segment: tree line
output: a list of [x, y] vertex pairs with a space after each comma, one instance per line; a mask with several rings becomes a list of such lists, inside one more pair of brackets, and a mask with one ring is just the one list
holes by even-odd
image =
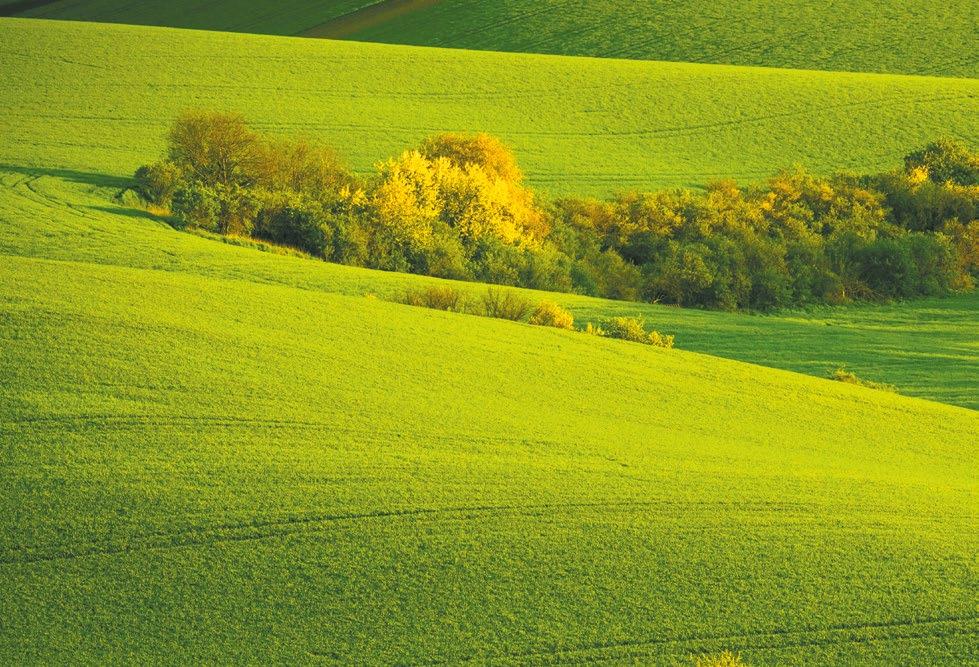
[[380, 164], [368, 179], [353, 174], [330, 147], [314, 140], [275, 138], [252, 131], [240, 115], [203, 110], [181, 113], [170, 130], [165, 159], [136, 170], [136, 190], [142, 199], [161, 209], [177, 225], [268, 240], [338, 263], [464, 280], [708, 308], [766, 310], [791, 306], [938, 295], [973, 288], [979, 271], [979, 154], [956, 140], [938, 140], [906, 156], [903, 169], [881, 174], [818, 176], [801, 168], [783, 170], [762, 183], [744, 186], [724, 179], [703, 188], [621, 193], [607, 199], [567, 197], [547, 201], [527, 187], [513, 153], [497, 139], [485, 134], [440, 134]]

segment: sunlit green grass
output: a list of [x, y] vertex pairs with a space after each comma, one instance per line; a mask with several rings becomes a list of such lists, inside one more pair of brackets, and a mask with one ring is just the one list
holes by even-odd
[[[750, 664], [968, 664], [976, 641], [976, 450], [979, 354], [976, 297], [776, 316], [731, 315], [540, 293], [569, 307], [580, 322], [615, 314], [643, 314], [653, 327], [677, 335], [677, 351], [387, 302], [404, 290], [433, 279], [344, 267], [232, 245], [181, 232], [111, 198], [134, 165], [154, 158], [171, 115], [182, 101], [245, 111], [266, 129], [324, 131], [361, 166], [432, 129], [509, 129], [535, 183], [567, 170], [573, 179], [556, 186], [601, 191], [616, 173], [650, 180], [648, 145], [627, 151], [614, 123], [666, 122], [667, 111], [621, 118], [623, 98], [607, 97], [591, 140], [547, 137], [587, 102], [575, 82], [619, 81], [633, 98], [651, 101], [696, 80], [716, 94], [751, 79], [771, 96], [790, 90], [815, 95], [953, 91], [963, 99], [929, 115], [913, 104], [878, 143], [882, 163], [896, 161], [902, 126], [927, 130], [931, 122], [974, 134], [975, 85], [965, 81], [837, 76], [693, 67], [665, 72], [660, 65], [543, 59], [68, 24], [2, 21], [0, 116], [0, 293], [0, 663], [146, 663], [541, 664], [583, 662], [674, 665], [693, 654], [739, 651]], [[535, 64], [560, 96], [503, 95], [499, 87], [517, 85], [500, 63]], [[742, 125], [698, 168], [731, 168], [776, 147], [725, 158], [724, 150], [767, 141]], [[805, 149], [826, 169], [861, 145], [852, 139], [778, 146], [778, 156]], [[823, 375], [840, 364], [913, 396], [877, 391], [732, 359]], [[699, 138], [674, 141], [692, 157]], [[475, 103], [494, 91], [498, 109]], [[486, 287], [459, 283], [472, 296]]]
[[823, 173], [847, 169], [869, 172], [897, 167], [905, 153], [941, 134], [979, 143], [979, 80], [831, 73], [485, 53], [81, 23], [0, 19], [0, 67], [6, 76], [0, 90], [0, 163], [63, 168], [122, 176], [159, 156], [167, 128], [180, 108], [192, 106], [241, 111], [263, 131], [311, 134], [334, 144], [361, 172], [435, 132], [450, 130], [488, 131], [512, 143], [532, 185], [554, 192], [603, 195], [614, 189], [702, 184], [727, 175], [750, 181], [797, 162]]
[[975, 411], [722, 359], [485, 318], [413, 308], [355, 294], [363, 285], [385, 290], [414, 279], [264, 253], [176, 232], [146, 218], [97, 210], [103, 201], [57, 179], [6, 176], [0, 213], [0, 461], [0, 658], [5, 662], [338, 662], [415, 664], [426, 661], [519, 663], [594, 660], [659, 663], [732, 647], [753, 663], [963, 664], [975, 648], [975, 601]]

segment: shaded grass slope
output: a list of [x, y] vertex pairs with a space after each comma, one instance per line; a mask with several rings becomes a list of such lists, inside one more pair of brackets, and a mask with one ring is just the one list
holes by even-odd
[[96, 210], [82, 197], [65, 210], [44, 178], [5, 184], [28, 199], [38, 226], [31, 234], [4, 204], [0, 264], [0, 614], [0, 657], [5, 662], [464, 662], [512, 664], [588, 661], [667, 663], [704, 651], [740, 650], [751, 663], [965, 664], [976, 642], [975, 438], [979, 417], [974, 411], [691, 353], [331, 293], [316, 286], [373, 273], [237, 248], [170, 231], [154, 221]]
[[698, 0], [667, 3], [659, 0], [497, 0], [441, 0], [417, 11], [394, 16], [388, 21], [351, 34], [351, 38], [398, 43], [492, 50], [827, 70], [864, 71], [973, 77], [979, 76], [979, 42], [974, 34], [979, 21], [979, 7], [969, 0], [936, 3], [907, 0], [828, 0], [820, 3], [807, 0], [767, 0], [755, 3], [735, 0]]
[[[493, 0], [392, 0], [336, 0], [324, 3], [307, 0], [267, 3], [252, 0], [125, 2], [117, 0], [56, 0], [18, 14], [22, 16], [289, 35], [294, 34], [335, 35], [362, 40], [474, 49], [828, 70], [861, 71], [976, 77], [979, 73], [979, 46], [974, 33], [979, 21], [979, 8], [967, 0], [934, 3], [892, 0], [882, 2], [834, 0], [816, 3], [806, 0], [787, 0], [744, 3], [733, 0], [666, 2], [655, 0]], [[371, 9], [352, 19], [348, 15], [366, 7]]]
[[0, 65], [6, 76], [0, 91], [0, 163], [124, 175], [159, 155], [168, 126], [180, 108], [201, 107], [241, 111], [263, 131], [314, 135], [333, 143], [361, 171], [433, 133], [452, 130], [492, 132], [513, 145], [531, 184], [554, 193], [605, 194], [614, 189], [703, 184], [717, 178], [761, 179], [782, 166], [801, 163], [821, 173], [845, 169], [868, 171], [893, 168], [910, 149], [943, 134], [979, 143], [979, 80], [817, 72], [472, 52], [100, 24], [4, 19], [0, 20]]
[[[375, 3], [378, 0], [278, 0], [274, 3], [251, 0], [222, 0], [203, 2], [199, 0], [180, 0], [129, 2], [117, 0], [56, 0], [16, 12], [13, 16], [118, 23], [265, 34], [291, 35], [299, 33]], [[0, 11], [4, 10], [4, 3], [0, 2]]]

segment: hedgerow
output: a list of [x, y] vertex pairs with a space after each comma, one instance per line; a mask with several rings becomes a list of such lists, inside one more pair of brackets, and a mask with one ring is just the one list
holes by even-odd
[[726, 310], [765, 310], [813, 304], [911, 298], [973, 288], [979, 267], [979, 155], [960, 142], [942, 139], [908, 155], [903, 170], [870, 176], [839, 175], [823, 179], [800, 168], [780, 172], [763, 183], [744, 187], [728, 180], [711, 183], [702, 191], [680, 190], [622, 193], [608, 200], [566, 198], [546, 203], [528, 188], [510, 149], [489, 135], [439, 134], [381, 165], [366, 181], [353, 175], [330, 148], [310, 139], [271, 139], [252, 131], [240, 115], [192, 110], [178, 117], [171, 131], [165, 159], [136, 171], [134, 189], [148, 204], [168, 210], [176, 224], [283, 244], [334, 262], [455, 279]]

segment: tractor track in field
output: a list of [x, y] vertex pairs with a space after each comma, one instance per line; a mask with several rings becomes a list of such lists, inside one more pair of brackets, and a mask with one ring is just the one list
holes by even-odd
[[[600, 133], [569, 130], [550, 131], [544, 130], [503, 130], [503, 135], [512, 136], [573, 138], [642, 137], [660, 139], [681, 137], [739, 128], [756, 124], [795, 118], [803, 118], [856, 109], [866, 109], [910, 107], [931, 104], [979, 99], [979, 94], [973, 93], [951, 95], [935, 95], [910, 98], [903, 96], [893, 96], [824, 106], [815, 111], [810, 107], [776, 113], [702, 123], [655, 128], [628, 130], [606, 130]], [[334, 130], [369, 132], [393, 131], [414, 133], [444, 131], [442, 127], [402, 126], [387, 126], [383, 128], [377, 125], [307, 122], [275, 123], [276, 128], [294, 129], [307, 131]], [[95, 116], [71, 115], [58, 115], [57, 120], [99, 121], [125, 122], [148, 126], [159, 124], [152, 120], [118, 117], [109, 119]], [[45, 114], [22, 114], [35, 120]], [[266, 125], [258, 122], [254, 126], [262, 130]], [[9, 117], [18, 117], [16, 113], [5, 113]], [[437, 94], [433, 99], [441, 99]]]
[[43, 548], [23, 548], [0, 553], [0, 565], [29, 565], [48, 562], [75, 560], [88, 557], [113, 556], [277, 539], [296, 535], [317, 534], [329, 531], [335, 524], [388, 519], [430, 519], [436, 523], [477, 520], [482, 518], [507, 515], [547, 518], [560, 513], [618, 510], [625, 512], [652, 508], [666, 510], [693, 504], [712, 510], [718, 507], [734, 507], [743, 511], [758, 513], [785, 511], [779, 504], [763, 501], [752, 503], [702, 502], [694, 503], [666, 500], [645, 501], [633, 500], [606, 500], [545, 503], [481, 505], [378, 510], [342, 513], [331, 513], [244, 522], [234, 522], [204, 527], [191, 527], [176, 531], [155, 531], [129, 537], [131, 543], [107, 544], [102, 541], [60, 545], [47, 553], [39, 553]]
[[[472, 656], [450, 661], [433, 660], [425, 664], [440, 665], [466, 663], [485, 663], [592, 664], [617, 660], [647, 658], [676, 651], [678, 645], [693, 645], [683, 649], [686, 653], [708, 650], [758, 650], [880, 641], [897, 641], [954, 635], [971, 636], [979, 634], [979, 627], [950, 628], [942, 626], [976, 623], [979, 617], [974, 615], [947, 615], [927, 618], [830, 625], [823, 627], [786, 628], [716, 635], [696, 634], [684, 636], [587, 643], [569, 647], [518, 653]], [[782, 637], [789, 641], [776, 641]]]

